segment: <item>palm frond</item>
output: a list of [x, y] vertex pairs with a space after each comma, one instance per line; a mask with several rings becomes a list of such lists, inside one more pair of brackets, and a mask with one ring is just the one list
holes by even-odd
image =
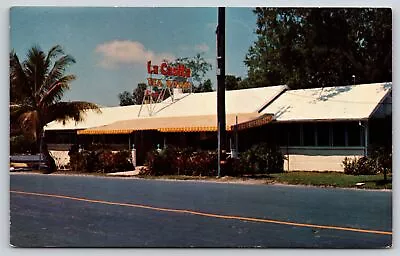
[[27, 104], [10, 104], [9, 108], [10, 114], [11, 121], [12, 120], [18, 118], [21, 114], [35, 110], [36, 109], [32, 106]]
[[77, 78], [73, 75], [69, 75], [62, 77], [53, 83], [48, 89], [42, 96], [38, 104], [39, 107], [41, 107], [49, 105], [57, 102], [60, 101], [65, 91], [65, 90], [69, 89], [70, 82], [71, 82]]
[[69, 89], [71, 81], [75, 80], [75, 75], [64, 75], [65, 70], [70, 64], [75, 63], [75, 59], [69, 55], [64, 55], [64, 52], [60, 46], [56, 45], [50, 49], [46, 55], [39, 47], [35, 46], [30, 49], [24, 62], [22, 64], [14, 51], [10, 51], [10, 86], [11, 94], [10, 117], [12, 128], [20, 129], [26, 134], [32, 134], [35, 140], [40, 138], [43, 127], [50, 122], [56, 120], [60, 120], [64, 121], [70, 119], [81, 122], [86, 111], [93, 110], [97, 112], [101, 112], [97, 105], [89, 102], [60, 102], [65, 90]]
[[56, 45], [51, 48], [48, 53], [47, 56], [45, 63], [47, 67], [49, 67], [52, 59], [53, 59], [62, 54], [64, 54], [64, 52], [61, 46], [60, 45]]
[[51, 86], [58, 80], [62, 77], [66, 69], [69, 65], [74, 63], [76, 62], [74, 58], [72, 56], [68, 55], [64, 55], [59, 59], [55, 62], [53, 67], [48, 74], [41, 89], [42, 93], [50, 89]]
[[34, 97], [36, 102], [37, 102], [40, 95], [39, 93], [43, 83], [44, 83], [47, 71], [47, 68], [45, 64], [46, 56], [44, 52], [38, 47], [34, 46], [28, 51], [27, 58], [24, 62], [24, 69], [27, 77], [28, 83], [34, 93]]
[[28, 84], [28, 79], [24, 70], [23, 66], [19, 60], [17, 54], [13, 51], [11, 51], [10, 56], [10, 98], [11, 102], [22, 102], [24, 101], [29, 102], [33, 102], [33, 93], [30, 86]]
[[44, 119], [45, 124], [49, 123], [56, 120], [61, 121], [65, 121], [71, 119], [77, 122], [83, 121], [84, 115], [87, 110], [92, 110], [98, 113], [102, 113], [100, 109], [96, 104], [88, 102], [78, 101], [71, 102], [59, 102], [52, 105], [47, 108], [44, 114], [45, 120]]

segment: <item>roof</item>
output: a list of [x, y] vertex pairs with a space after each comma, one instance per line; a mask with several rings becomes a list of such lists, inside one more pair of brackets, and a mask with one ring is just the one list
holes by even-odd
[[294, 121], [321, 120], [348, 120], [355, 119], [359, 120], [369, 118], [377, 107], [391, 91], [392, 85], [391, 81], [386, 83], [377, 83], [335, 87], [317, 88], [312, 89], [290, 90], [285, 91], [282, 95], [260, 112], [263, 113], [271, 113], [275, 115], [275, 120], [283, 122]]
[[[249, 113], [256, 112], [272, 100], [288, 87], [281, 85], [279, 86], [265, 87], [237, 90], [226, 91], [225, 96], [226, 114]], [[217, 114], [217, 91], [212, 92], [198, 93], [193, 93], [186, 96], [160, 111], [156, 115], [159, 117], [186, 116], [215, 115]]]
[[109, 107], [101, 108], [101, 113], [91, 110], [86, 111], [83, 122], [76, 122], [72, 120], [67, 121], [64, 125], [62, 122], [54, 121], [48, 124], [45, 128], [45, 130], [66, 130], [73, 129], [71, 130], [80, 129], [85, 129], [98, 126], [109, 124], [119, 120], [124, 120], [133, 118], [138, 116], [140, 105], [133, 105], [129, 106]]
[[[204, 115], [202, 116], [190, 116], [168, 117], [157, 117], [139, 118], [116, 122], [109, 125], [78, 131], [78, 134], [128, 134], [134, 131], [145, 130], [156, 130], [162, 132], [188, 132], [211, 131], [217, 131], [217, 115]], [[238, 123], [244, 123], [246, 124], [250, 121], [259, 118], [260, 114], [256, 113], [248, 113], [244, 114], [232, 114], [226, 115], [226, 129], [231, 130], [232, 126], [236, 124], [236, 115], [238, 119]], [[268, 121], [266, 117], [262, 120]]]
[[[149, 114], [148, 107], [153, 108], [153, 116], [158, 117], [198, 116], [213, 115], [217, 115], [217, 97], [216, 92], [207, 92], [205, 93], [195, 93], [189, 94], [185, 93], [177, 95], [174, 101], [170, 97], [161, 103], [143, 105], [139, 118], [148, 118]], [[55, 121], [48, 124], [44, 130], [79, 130], [108, 125], [118, 121], [137, 119], [141, 105], [132, 105], [128, 106], [122, 106], [101, 108], [102, 114], [91, 110], [87, 111], [83, 122], [67, 121], [65, 125], [61, 122]], [[266, 87], [230, 91], [226, 91], [225, 97], [226, 105], [226, 113], [230, 114], [251, 113], [256, 112], [287, 88], [282, 85], [280, 86]]]

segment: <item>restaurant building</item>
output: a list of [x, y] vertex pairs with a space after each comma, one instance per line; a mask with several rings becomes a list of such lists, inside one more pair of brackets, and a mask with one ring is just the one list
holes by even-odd
[[[367, 84], [297, 90], [290, 90], [286, 85], [226, 91], [226, 126], [229, 151], [243, 152], [253, 145], [262, 142], [273, 143], [278, 146], [286, 157], [284, 169], [288, 171], [304, 170], [309, 171], [343, 171], [342, 161], [346, 157], [359, 157], [367, 154], [372, 147], [382, 145], [391, 145], [391, 118], [392, 82], [386, 83]], [[68, 161], [68, 149], [74, 144], [85, 146], [99, 143], [106, 144], [115, 150], [136, 148], [137, 164], [142, 166], [147, 152], [153, 149], [162, 148], [169, 144], [184, 147], [191, 147], [197, 150], [215, 150], [217, 146], [217, 99], [216, 92], [198, 93], [184, 93], [174, 88], [172, 96], [163, 101], [150, 104], [101, 108], [101, 114], [91, 111], [87, 112], [85, 120], [79, 123], [72, 122], [52, 122], [45, 127], [45, 135], [52, 153], [61, 166]]]

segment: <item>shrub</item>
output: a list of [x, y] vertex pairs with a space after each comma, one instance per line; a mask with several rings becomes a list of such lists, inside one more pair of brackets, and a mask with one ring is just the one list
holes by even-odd
[[72, 171], [79, 172], [86, 172], [91, 173], [93, 172], [106, 173], [124, 171], [128, 171], [134, 169], [131, 160], [131, 156], [129, 151], [121, 151], [114, 153], [111, 151], [106, 149], [88, 150], [79, 150], [75, 147], [71, 147], [71, 149], [69, 153], [70, 157], [70, 167]]
[[116, 172], [133, 170], [132, 156], [130, 151], [128, 150], [125, 150], [121, 151], [115, 152], [113, 156], [114, 166]]
[[70, 165], [71, 171], [78, 172], [85, 172], [83, 173], [89, 172], [93, 172], [98, 168], [96, 167], [98, 160], [96, 155], [94, 151], [83, 150], [83, 151], [70, 154]]
[[370, 155], [367, 157], [362, 157], [358, 159], [356, 158], [351, 159], [346, 157], [343, 161], [344, 173], [352, 175], [371, 175], [383, 173], [385, 176], [385, 181], [387, 174], [392, 172], [392, 152], [388, 148], [382, 147], [377, 147], [372, 149]]
[[384, 173], [385, 175], [388, 173], [392, 173], [392, 152], [390, 148], [388, 147], [375, 147], [372, 151], [370, 156], [376, 163], [377, 172], [380, 173]]
[[189, 175], [202, 176], [214, 176], [216, 175], [217, 163], [217, 154], [215, 153], [210, 152], [206, 152], [202, 151], [204, 152], [199, 152], [193, 153], [190, 156], [187, 160], [186, 171], [187, 171]]
[[[217, 163], [218, 159], [217, 152], [202, 151], [196, 152], [190, 148], [179, 149], [169, 145], [167, 148], [159, 152], [155, 150], [148, 153], [146, 162], [148, 169], [142, 174], [153, 175], [182, 175], [205, 176], [217, 176]], [[245, 174], [270, 173], [283, 172], [283, 167], [284, 157], [276, 147], [269, 147], [265, 144], [261, 144], [253, 147], [249, 150], [243, 153], [239, 159], [227, 158], [225, 165], [225, 171], [221, 175], [238, 176]]]
[[351, 159], [346, 157], [343, 162], [344, 168], [344, 172], [345, 174], [354, 175], [370, 175], [377, 174], [376, 169], [374, 165], [374, 163], [371, 159], [366, 157], [356, 158]]
[[245, 174], [255, 174], [278, 173], [283, 172], [284, 157], [277, 147], [268, 145], [264, 143], [262, 143], [253, 146], [245, 152], [241, 154], [239, 163], [240, 167], [244, 169], [238, 171]]
[[242, 176], [245, 172], [247, 166], [246, 165], [245, 161], [241, 158], [237, 159], [233, 158], [227, 158], [225, 169], [225, 175], [230, 176]]
[[108, 173], [114, 171], [116, 162], [114, 160], [114, 155], [111, 151], [107, 150], [102, 150], [95, 152], [97, 156], [96, 158], [98, 159], [99, 163], [96, 169], [97, 172], [106, 173]]
[[345, 174], [354, 175], [373, 175], [378, 173], [378, 170], [377, 170], [375, 161], [373, 159], [366, 157], [356, 158], [354, 157], [353, 159], [345, 157], [343, 161], [344, 171]]
[[181, 175], [204, 176], [216, 175], [217, 158], [215, 153], [205, 151], [197, 152], [190, 148], [181, 149], [173, 146], [168, 146], [163, 150], [159, 151], [153, 150], [147, 154], [146, 163], [149, 169], [143, 174], [152, 175]]
[[31, 151], [31, 149], [35, 146], [33, 141], [30, 139], [22, 135], [16, 135], [18, 136], [14, 136], [10, 137], [10, 154], [26, 153]]
[[159, 153], [158, 151], [154, 150], [147, 153], [146, 162], [146, 164], [148, 167], [145, 174], [148, 175], [156, 175], [154, 176], [161, 175], [165, 175], [170, 174], [171, 170], [171, 165], [167, 158], [165, 154]]

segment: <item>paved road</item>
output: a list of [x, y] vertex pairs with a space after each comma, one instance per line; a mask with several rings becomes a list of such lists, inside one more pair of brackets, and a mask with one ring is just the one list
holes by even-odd
[[[11, 211], [10, 244], [21, 247], [194, 247], [248, 247], [341, 248], [380, 248], [390, 246], [392, 242], [392, 235], [360, 232], [333, 229], [328, 227], [345, 227], [360, 230], [392, 231], [392, 192], [387, 192], [266, 185], [221, 184], [201, 182], [144, 180], [98, 177], [48, 175], [30, 175], [12, 174], [10, 186], [10, 205]], [[278, 220], [280, 224], [259, 222], [248, 220], [228, 219], [229, 216], [249, 217], [258, 220]], [[184, 209], [202, 213], [216, 214], [212, 216], [201, 216], [184, 212], [169, 212], [165, 209]], [[321, 225], [328, 228], [321, 228], [297, 226], [296, 223]], [[62, 198], [43, 195], [62, 195], [70, 198]], [[33, 192], [41, 195], [23, 194], [18, 192]], [[137, 208], [144, 205], [158, 208]]]

